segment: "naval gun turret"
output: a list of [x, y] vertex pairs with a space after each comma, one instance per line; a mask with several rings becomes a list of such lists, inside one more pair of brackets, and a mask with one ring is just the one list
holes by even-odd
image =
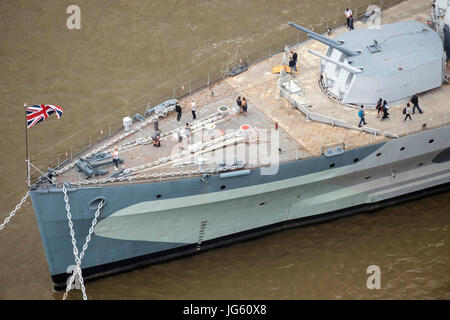
[[309, 37], [324, 44], [328, 47], [325, 54], [309, 50], [309, 53], [321, 58], [320, 71], [320, 84], [326, 93], [342, 103], [346, 104], [374, 106], [380, 97], [390, 103], [403, 101], [409, 98], [415, 93], [420, 93], [441, 86], [444, 79], [445, 54], [442, 41], [438, 34], [428, 26], [415, 21], [405, 21], [396, 23], [367, 28], [358, 29], [346, 32], [333, 39], [328, 38], [291, 22], [288, 24], [306, 33]]
[[430, 27], [434, 29], [440, 36], [444, 44], [445, 49], [447, 56], [447, 60], [450, 59], [450, 0], [434, 0], [431, 9], [431, 14], [428, 21]]

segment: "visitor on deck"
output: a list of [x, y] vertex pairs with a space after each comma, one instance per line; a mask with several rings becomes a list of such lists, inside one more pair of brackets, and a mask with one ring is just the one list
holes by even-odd
[[365, 126], [367, 124], [365, 120], [365, 114], [364, 107], [362, 104], [358, 113], [359, 118], [360, 116], [360, 121], [358, 127], [362, 127], [362, 122]]
[[193, 116], [193, 120], [196, 120], [196, 103], [192, 98], [191, 105], [191, 111]]
[[295, 69], [295, 64], [296, 64], [292, 56], [291, 55], [289, 63], [290, 72], [292, 75]]
[[354, 30], [354, 22], [353, 15], [351, 15], [349, 21], [349, 30]]
[[157, 119], [154, 119], [153, 122], [154, 131], [158, 131], [159, 129], [159, 123]]
[[112, 153], [113, 157], [113, 162], [115, 165], [115, 166], [114, 170], [118, 170], [119, 154], [118, 148], [116, 147], [115, 146]]
[[159, 129], [157, 130], [156, 130], [154, 134], [151, 137], [153, 141], [153, 146], [156, 147], [160, 147], [160, 140], [161, 136], [160, 132], [161, 133]]
[[48, 165], [48, 170], [47, 177], [50, 184], [53, 184], [53, 179], [52, 181], [54, 174], [54, 173], [53, 169], [49, 166]]
[[411, 97], [411, 103], [413, 103], [413, 107], [412, 114], [415, 114], [415, 109], [417, 108], [419, 112], [419, 114], [422, 114], [423, 112], [419, 106], [418, 94], [417, 93], [415, 94]]
[[184, 130], [184, 134], [186, 137], [187, 143], [191, 144], [190, 143], [191, 128], [188, 122], [187, 124], [186, 122]]
[[406, 115], [404, 119], [405, 122], [408, 117], [409, 117], [410, 120], [412, 120], [411, 116], [410, 103], [408, 102], [403, 112]]
[[386, 100], [383, 101], [382, 109], [383, 113], [383, 117], [380, 119], [383, 120], [389, 118], [389, 112], [388, 114], [389, 107]]
[[382, 98], [379, 98], [379, 99], [376, 106], [377, 114], [377, 118], [379, 118], [382, 113]]
[[180, 121], [182, 114], [182, 110], [181, 106], [177, 103], [175, 107], [175, 109], [177, 113], [177, 122], [180, 123]]
[[240, 96], [239, 95], [236, 101], [237, 105], [239, 109], [239, 112], [241, 115], [242, 111], [242, 101]]
[[350, 18], [352, 15], [352, 10], [348, 8], [345, 10], [345, 14], [347, 21], [347, 28], [350, 28]]
[[247, 108], [248, 106], [247, 101], [245, 97], [243, 97], [242, 101], [242, 105], [243, 115], [246, 116], [247, 116]]
[[294, 70], [297, 71], [297, 60], [298, 56], [296, 52], [292, 51], [291, 50], [292, 57], [294, 61]]

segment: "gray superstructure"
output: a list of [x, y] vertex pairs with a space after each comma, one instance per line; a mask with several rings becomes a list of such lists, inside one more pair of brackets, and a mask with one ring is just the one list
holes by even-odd
[[370, 28], [364, 28], [344, 33], [335, 39], [328, 39], [293, 23], [289, 24], [306, 33], [314, 39], [328, 46], [327, 53], [323, 55], [313, 51], [311, 53], [320, 57], [323, 61], [320, 70], [325, 90], [345, 104], [363, 105], [374, 105], [380, 96], [390, 103], [407, 99], [413, 94], [427, 91], [441, 86], [444, 79], [444, 67], [446, 58], [441, 40], [437, 33], [427, 26], [415, 21], [404, 21], [393, 24], [388, 24]]

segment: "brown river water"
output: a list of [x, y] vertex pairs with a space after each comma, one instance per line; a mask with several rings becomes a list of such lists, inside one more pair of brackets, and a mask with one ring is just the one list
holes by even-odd
[[[0, 108], [2, 112], [0, 131], [0, 223], [8, 215], [26, 191], [24, 104], [57, 104], [64, 108], [64, 117], [58, 121], [54, 115], [38, 126], [29, 130], [30, 153], [32, 161], [42, 169], [61, 160], [118, 127], [123, 117], [138, 112], [142, 115], [149, 101], [154, 105], [173, 94], [173, 89], [179, 95], [198, 85], [223, 73], [227, 65], [271, 54], [297, 35], [286, 23], [292, 21], [314, 28], [322, 28], [348, 7], [355, 8], [367, 5], [369, 0], [164, 0], [69, 1], [63, 0], [0, 0]], [[86, 287], [89, 299], [450, 299], [450, 214], [450, 193], [443, 193], [371, 213], [365, 213], [331, 222], [276, 233], [265, 237], [88, 283]], [[22, 209], [0, 233], [0, 299], [60, 299], [63, 294], [53, 292], [49, 272], [33, 210], [29, 199]], [[70, 30], [66, 27], [67, 7], [76, 3], [81, 9], [81, 30]], [[378, 265], [381, 272], [381, 289], [369, 290], [366, 285], [369, 265]], [[81, 299], [78, 291], [69, 296], [73, 299]]]

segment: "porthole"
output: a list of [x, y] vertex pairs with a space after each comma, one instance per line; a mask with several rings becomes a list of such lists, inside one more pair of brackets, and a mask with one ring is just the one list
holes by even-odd
[[162, 197], [162, 195], [161, 194], [157, 194], [156, 197], [157, 199], [158, 197], [158, 199]]
[[434, 139], [430, 139], [428, 142], [429, 144], [430, 142], [430, 144], [434, 142]]
[[381, 153], [377, 153], [376, 156], [377, 157], [381, 156]]
[[405, 150], [405, 147], [401, 147], [400, 150], [401, 151]]
[[225, 184], [224, 186], [223, 184], [220, 188], [221, 190], [222, 188], [222, 190], [226, 188]]
[[332, 163], [328, 166], [331, 168], [333, 168], [335, 165], [335, 163]]
[[355, 163], [359, 161], [359, 160], [360, 159], [356, 158], [352, 161]]

